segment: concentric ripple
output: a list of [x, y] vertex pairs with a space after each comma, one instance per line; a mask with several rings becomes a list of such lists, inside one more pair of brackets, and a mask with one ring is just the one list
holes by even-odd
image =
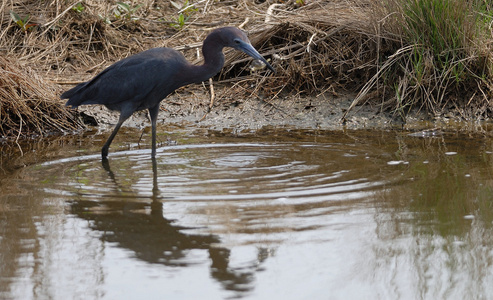
[[38, 166], [33, 172], [38, 172], [43, 178], [38, 187], [49, 194], [64, 195], [70, 201], [96, 201], [103, 205], [106, 201], [161, 202], [166, 217], [180, 220], [180, 224], [196, 227], [206, 226], [216, 232], [231, 229], [230, 222], [241, 223], [255, 233], [258, 229], [255, 224], [270, 224], [270, 230], [285, 230], [291, 228], [313, 228], [311, 224], [324, 225], [326, 220], [307, 220], [308, 216], [325, 216], [334, 210], [354, 209], [355, 203], [364, 203], [376, 191], [391, 183], [378, 178], [382, 168], [397, 168], [385, 164], [378, 155], [370, 153], [365, 149], [342, 147], [336, 144], [290, 143], [236, 143], [232, 144], [208, 144], [161, 147], [154, 162], [150, 157], [149, 151], [131, 151], [114, 153], [107, 163], [102, 163], [98, 155], [77, 157], [48, 162]]
[[[148, 151], [131, 151], [114, 154], [106, 165], [102, 164], [98, 155], [84, 156], [48, 162], [37, 167], [37, 171], [42, 172], [46, 180], [57, 184], [50, 186], [50, 191], [58, 194], [69, 192], [74, 195], [92, 198], [130, 197], [141, 198], [155, 197], [164, 201], [184, 201], [270, 199], [287, 198], [305, 203], [316, 201], [351, 199], [360, 198], [372, 190], [382, 185], [375, 172], [382, 164], [371, 159], [366, 152], [362, 153], [342, 151], [333, 145], [313, 144], [243, 143], [241, 144], [209, 144], [174, 146], [159, 148], [154, 167]], [[63, 177], [60, 172], [59, 168], [63, 168]]]

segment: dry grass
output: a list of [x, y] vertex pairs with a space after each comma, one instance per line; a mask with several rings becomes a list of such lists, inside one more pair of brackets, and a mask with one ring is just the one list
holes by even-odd
[[[265, 96], [274, 97], [283, 91], [301, 93], [321, 93], [328, 90], [334, 92], [341, 88], [357, 89], [370, 77], [372, 67], [361, 67], [375, 59], [375, 44], [369, 37], [372, 30], [370, 21], [367, 17], [365, 1], [313, 1], [301, 7], [294, 1], [279, 3], [244, 1], [199, 1], [189, 14], [189, 18], [181, 28], [171, 27], [181, 12], [166, 0], [144, 0], [128, 2], [131, 7], [143, 5], [133, 12], [130, 18], [119, 18], [115, 16], [116, 2], [91, 0], [84, 1], [82, 12], [72, 9], [78, 1], [25, 1], [2, 0], [0, 42], [1, 55], [23, 66], [28, 66], [42, 76], [43, 80], [65, 86], [87, 80], [119, 59], [149, 48], [161, 46], [173, 47], [183, 51], [186, 57], [194, 63], [201, 63], [200, 47], [205, 36], [214, 28], [224, 26], [237, 26], [249, 32], [252, 44], [276, 66], [277, 74], [268, 78], [259, 74], [251, 74], [247, 64], [249, 60], [237, 54], [227, 53], [227, 68], [215, 79], [249, 87], [254, 80]], [[27, 22], [36, 25], [25, 31], [8, 15], [12, 10], [22, 18], [28, 17]], [[49, 99], [55, 98], [58, 91], [53, 90], [45, 95]], [[237, 95], [238, 89], [231, 89], [231, 95]], [[252, 88], [242, 88], [246, 95]]]
[[[9, 1], [3, 0], [4, 4], [1, 36], [10, 36], [9, 41], [2, 39], [2, 47], [6, 56], [14, 56], [23, 64], [34, 66], [36, 70], [55, 82], [62, 83], [68, 79], [83, 80], [92, 76], [117, 60], [148, 48], [160, 46], [173, 47], [182, 50], [191, 62], [200, 63], [201, 57], [198, 51], [205, 36], [214, 28], [224, 26], [239, 26], [249, 32], [252, 43], [265, 55], [270, 58], [279, 70], [271, 90], [281, 87], [310, 92], [319, 91], [336, 83], [345, 86], [358, 86], [367, 79], [368, 71], [360, 67], [376, 57], [374, 36], [371, 21], [368, 17], [366, 1], [310, 1], [307, 5], [299, 7], [293, 0], [280, 4], [228, 1], [201, 1], [195, 6], [197, 10], [179, 31], [169, 26], [179, 12], [166, 1], [141, 0], [132, 2], [143, 5], [135, 14], [137, 21], [115, 20], [112, 14], [116, 3], [109, 1], [84, 1], [85, 10], [81, 13], [74, 12], [65, 1], [43, 2], [46, 6], [34, 5], [33, 1]], [[219, 77], [229, 81], [242, 80], [242, 75], [249, 74], [247, 59], [240, 59], [238, 55], [228, 55], [227, 67]], [[33, 23], [38, 23], [42, 25], [24, 34], [7, 16], [10, 8], [22, 16], [30, 15]], [[109, 20], [112, 24], [106, 24], [101, 16]]]
[[[374, 43], [354, 43], [359, 40], [368, 40], [369, 22], [364, 16], [364, 9], [355, 2], [348, 12], [348, 1], [340, 2], [336, 1], [326, 2], [318, 1], [294, 10], [287, 6], [277, 4], [271, 15], [265, 16], [266, 22], [262, 27], [251, 34], [250, 38], [253, 44], [260, 48], [263, 54], [271, 57], [278, 72], [276, 79], [281, 83], [281, 88], [288, 87], [295, 90], [310, 92], [317, 91], [334, 83], [352, 83], [361, 81], [361, 77], [352, 72], [358, 72], [354, 69], [375, 56]], [[357, 21], [350, 18], [344, 18], [346, 13], [351, 13]], [[230, 68], [224, 71], [229, 72]]]
[[[379, 101], [383, 108], [402, 110], [405, 105], [423, 107], [436, 113], [454, 98], [467, 97], [467, 106], [475, 103], [476, 111], [485, 115], [491, 112], [487, 98], [490, 94], [489, 75], [476, 81], [464, 82], [461, 87], [472, 92], [467, 95], [431, 79], [430, 84], [417, 86], [411, 76], [406, 76], [412, 68], [409, 54], [417, 48], [406, 40], [402, 25], [397, 17], [399, 0], [374, 1], [364, 0], [319, 0], [307, 1], [301, 6], [295, 1], [190, 1], [195, 6], [178, 10], [169, 0], [138, 0], [126, 1], [130, 7], [142, 6], [126, 15], [117, 18], [115, 11], [118, 7], [116, 1], [86, 0], [82, 2], [83, 10], [71, 9], [80, 2], [61, 0], [44, 1], [24, 0], [1, 0], [0, 13], [0, 55], [22, 69], [28, 69], [40, 76], [41, 85], [48, 86], [53, 82], [64, 87], [89, 79], [119, 59], [152, 47], [165, 46], [180, 49], [191, 62], [201, 63], [200, 47], [205, 36], [214, 28], [224, 26], [237, 26], [247, 31], [253, 44], [276, 68], [277, 74], [266, 77], [261, 73], [251, 72], [248, 66], [249, 59], [237, 53], [226, 51], [227, 61], [222, 73], [216, 79], [234, 86], [229, 92], [231, 98], [237, 97], [238, 92], [251, 93], [252, 83], [257, 86], [253, 93], [272, 98], [284, 93], [318, 94], [343, 90], [360, 91], [351, 108], [372, 99]], [[490, 48], [491, 36], [478, 42], [483, 44], [468, 50], [471, 58], [480, 57], [489, 62], [489, 51], [481, 50]], [[25, 31], [11, 19], [11, 10], [35, 26]], [[10, 121], [12, 130], [4, 130], [4, 135], [19, 135], [20, 126], [13, 117]], [[38, 97], [54, 101], [60, 91], [50, 88]], [[180, 13], [189, 19], [177, 26]], [[5, 99], [13, 91], [4, 88]], [[438, 78], [443, 74], [435, 72], [429, 74]], [[29, 75], [23, 75], [18, 78], [36, 77]], [[43, 131], [41, 125], [32, 127]], [[11, 110], [16, 103], [10, 102]], [[462, 105], [456, 100], [456, 107]]]
[[14, 61], [6, 59], [0, 56], [0, 67], [3, 71], [0, 75], [0, 134], [2, 138], [15, 137], [17, 140], [20, 136], [35, 135], [43, 135], [54, 132], [63, 132], [72, 131], [82, 127], [82, 125], [75, 116], [74, 114], [64, 108], [54, 97], [56, 90], [52, 85], [49, 85], [30, 68], [21, 67]]

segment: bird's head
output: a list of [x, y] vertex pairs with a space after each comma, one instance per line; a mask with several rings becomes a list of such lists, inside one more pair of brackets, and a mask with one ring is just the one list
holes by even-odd
[[226, 27], [222, 28], [216, 29], [219, 33], [224, 47], [230, 47], [243, 52], [248, 55], [255, 59], [260, 61], [265, 64], [265, 66], [273, 72], [275, 72], [274, 68], [265, 60], [251, 44], [247, 36], [244, 32], [239, 29], [235, 27]]

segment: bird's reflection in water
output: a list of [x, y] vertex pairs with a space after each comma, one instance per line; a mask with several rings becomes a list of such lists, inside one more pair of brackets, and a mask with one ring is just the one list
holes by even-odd
[[[93, 229], [103, 233], [101, 237], [105, 242], [115, 243], [120, 247], [133, 251], [136, 258], [152, 263], [163, 264], [169, 266], [186, 266], [194, 262], [187, 261], [186, 255], [190, 250], [199, 249], [207, 250], [211, 259], [210, 272], [212, 277], [221, 283], [226, 290], [241, 292], [251, 290], [254, 274], [258, 269], [258, 262], [252, 264], [252, 268], [242, 268], [238, 270], [229, 267], [230, 249], [216, 246], [220, 241], [218, 237], [213, 235], [204, 235], [186, 233], [182, 231], [189, 228], [177, 225], [173, 221], [163, 217], [163, 204], [159, 196], [158, 177], [157, 178], [158, 168], [156, 159], [152, 159], [153, 183], [151, 201], [130, 201], [123, 199], [118, 201], [101, 199], [97, 201], [78, 199], [71, 202], [71, 212], [80, 218], [91, 221], [89, 226]], [[114, 189], [122, 191], [118, 183], [117, 176], [111, 169], [109, 161], [106, 159], [101, 162], [104, 169], [114, 184]]]

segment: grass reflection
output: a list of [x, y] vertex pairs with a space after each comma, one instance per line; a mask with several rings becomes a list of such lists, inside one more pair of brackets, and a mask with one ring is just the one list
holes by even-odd
[[[378, 209], [375, 215], [378, 239], [373, 247], [377, 262], [375, 274], [390, 274], [390, 283], [402, 282], [399, 268], [406, 268], [413, 275], [406, 279], [415, 291], [419, 291], [421, 299], [445, 299], [453, 295], [470, 299], [480, 299], [482, 295], [490, 293], [490, 283], [493, 278], [490, 272], [493, 264], [493, 232], [492, 228], [493, 214], [492, 206], [493, 192], [493, 183], [490, 178], [492, 162], [490, 155], [480, 155], [492, 150], [480, 140], [473, 140], [459, 143], [460, 137], [448, 137], [420, 139], [414, 139], [404, 136], [396, 136], [399, 151], [395, 153], [398, 159], [407, 161], [408, 164], [399, 166], [402, 170], [402, 176], [407, 183], [394, 186], [377, 194]], [[403, 288], [395, 286], [396, 290]]]
[[413, 214], [412, 219], [416, 225], [425, 224], [429, 231], [445, 236], [450, 235], [463, 235], [470, 230], [471, 218], [480, 219], [489, 229], [493, 220], [493, 213], [491, 209], [493, 196], [493, 183], [489, 178], [490, 170], [484, 166], [491, 166], [491, 156], [479, 155], [478, 151], [483, 152], [487, 150], [475, 147], [479, 141], [473, 141], [474, 146], [468, 146], [456, 145], [456, 139], [443, 138], [411, 139], [407, 137], [397, 136], [399, 150], [396, 154], [397, 158], [409, 162], [407, 165], [402, 166], [402, 177], [409, 182], [403, 185], [396, 186], [382, 193], [383, 201], [394, 208], [407, 211]]

